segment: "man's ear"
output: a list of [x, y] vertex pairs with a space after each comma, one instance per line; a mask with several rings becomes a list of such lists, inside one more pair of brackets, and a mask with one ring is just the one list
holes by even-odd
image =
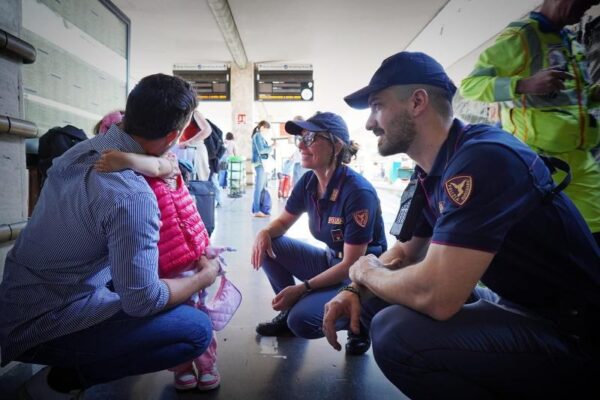
[[413, 117], [421, 115], [427, 108], [429, 104], [429, 98], [428, 94], [426, 90], [421, 88], [414, 91], [411, 97], [412, 109], [411, 109]]
[[170, 131], [165, 137], [165, 138], [169, 143], [173, 142], [178, 139], [182, 131], [174, 130], [172, 131]]

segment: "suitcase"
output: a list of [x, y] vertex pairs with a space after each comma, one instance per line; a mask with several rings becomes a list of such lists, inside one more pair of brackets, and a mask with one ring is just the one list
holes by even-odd
[[198, 211], [203, 221], [210, 236], [215, 228], [215, 196], [216, 190], [212, 181], [189, 180], [188, 184], [188, 188], [191, 195], [195, 198]]
[[284, 174], [280, 174], [279, 177], [278, 194], [278, 198], [283, 198], [287, 199], [289, 196], [289, 194], [291, 186], [291, 177], [288, 175]]

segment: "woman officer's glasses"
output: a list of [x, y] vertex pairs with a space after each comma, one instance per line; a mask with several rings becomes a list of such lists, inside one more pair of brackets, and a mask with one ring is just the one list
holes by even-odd
[[295, 137], [296, 145], [299, 146], [301, 142], [302, 143], [307, 147], [313, 146], [312, 145], [318, 137], [324, 138], [325, 139], [330, 140], [330, 138], [329, 137], [324, 135], [317, 132], [309, 131], [305, 131], [303, 135], [301, 136], [297, 136]]

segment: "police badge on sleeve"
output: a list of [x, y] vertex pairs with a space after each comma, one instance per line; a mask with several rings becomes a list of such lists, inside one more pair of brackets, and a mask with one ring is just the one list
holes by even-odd
[[444, 183], [444, 187], [448, 196], [456, 205], [460, 206], [464, 205], [469, 198], [472, 192], [473, 180], [471, 176], [456, 176], [449, 179]]
[[366, 209], [358, 211], [357, 211], [353, 213], [353, 218], [357, 225], [358, 225], [363, 228], [367, 225], [369, 218], [369, 211]]

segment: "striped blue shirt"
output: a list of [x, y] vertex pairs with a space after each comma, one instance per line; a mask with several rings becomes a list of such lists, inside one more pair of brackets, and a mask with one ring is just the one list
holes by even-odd
[[[36, 345], [61, 336], [93, 326], [122, 310], [131, 316], [145, 316], [158, 312], [166, 306], [169, 296], [168, 286], [158, 278], [159, 210], [155, 196], [143, 177], [129, 170], [112, 173], [98, 173], [92, 167], [104, 149], [118, 149], [126, 152], [143, 153], [141, 146], [115, 125], [107, 133], [76, 145], [53, 162], [39, 199], [30, 220], [7, 256], [3, 279], [0, 285], [0, 343], [3, 365]], [[114, 293], [105, 286], [113, 280]]]

